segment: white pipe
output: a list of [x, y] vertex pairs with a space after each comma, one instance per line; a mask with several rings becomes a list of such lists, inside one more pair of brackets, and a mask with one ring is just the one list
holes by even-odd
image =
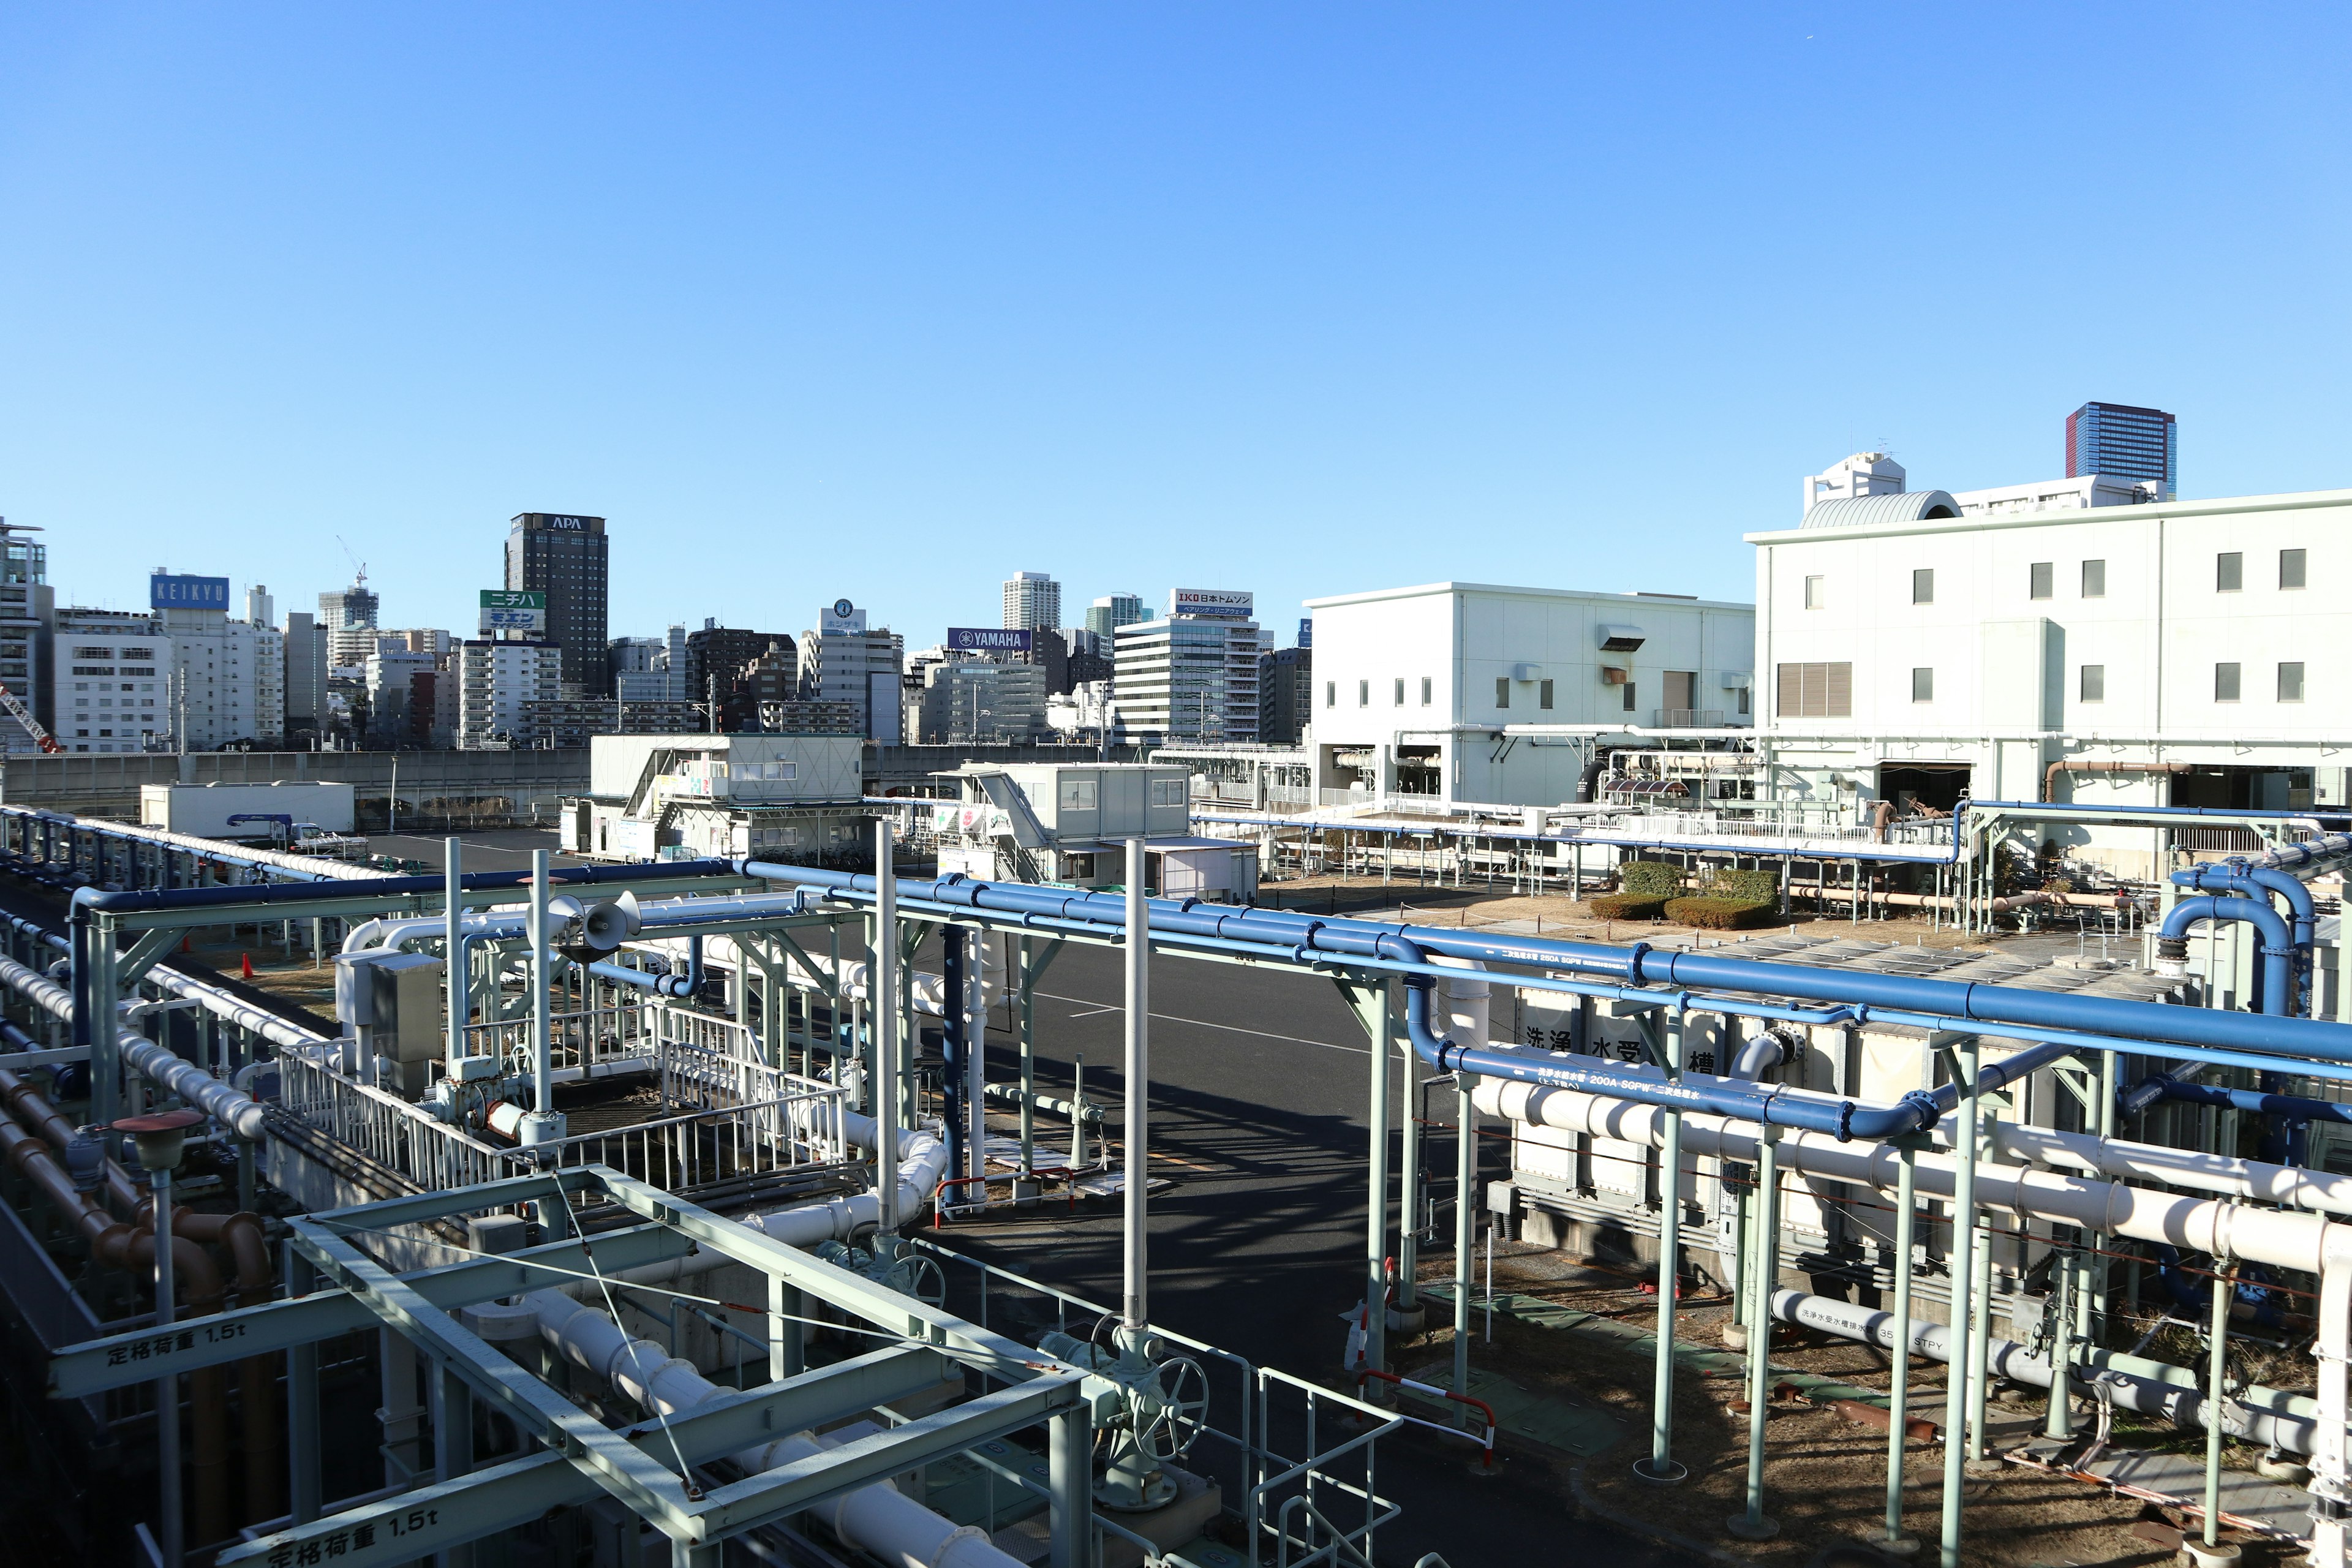
[[532, 850], [530, 896], [530, 1044], [533, 1076], [533, 1112], [543, 1120], [553, 1114], [549, 979], [551, 957], [548, 948], [549, 851]]
[[1124, 965], [1124, 1260], [1123, 1320], [1126, 1329], [1139, 1332], [1149, 1325], [1148, 1258], [1149, 1013], [1150, 906], [1145, 889], [1148, 866], [1144, 839], [1129, 838], [1126, 844], [1126, 894]]
[[[531, 1292], [523, 1300], [537, 1314], [541, 1334], [562, 1359], [591, 1373], [649, 1410], [674, 1416], [734, 1391], [711, 1384], [685, 1361], [648, 1340], [632, 1338], [606, 1314], [581, 1304], [562, 1290]], [[897, 1568], [1019, 1568], [1018, 1560], [994, 1547], [983, 1531], [952, 1522], [906, 1496], [886, 1479], [851, 1490], [814, 1510], [845, 1542]], [[828, 1446], [806, 1431], [749, 1446], [730, 1457], [740, 1468], [751, 1475], [823, 1454]]]
[[[2318, 1215], [2242, 1207], [1989, 1162], [1977, 1167], [1977, 1204], [2092, 1229], [2317, 1273], [2331, 1226]], [[1663, 1111], [1658, 1108], [1520, 1082], [1481, 1079], [1475, 1093], [1479, 1110], [1513, 1120], [1656, 1147], [1663, 1140]], [[1831, 1134], [1786, 1128], [1779, 1140], [1779, 1158], [1800, 1173], [1892, 1192], [1898, 1184], [1898, 1157], [1893, 1145], [1858, 1142], [1840, 1142]], [[1681, 1115], [1684, 1152], [1746, 1163], [1758, 1158], [1758, 1128], [1713, 1115], [1685, 1110]], [[1918, 1190], [1928, 1196], [1951, 1196], [1957, 1164], [1952, 1154], [1923, 1152], [1916, 1159]]]
[[[2090, 1363], [2076, 1366], [2069, 1381], [2081, 1393], [2102, 1387], [2116, 1407], [2137, 1414], [2163, 1416], [2186, 1428], [2207, 1426], [2211, 1403], [2200, 1390], [2098, 1362], [2132, 1360], [2093, 1352]], [[2266, 1409], [2240, 1401], [2227, 1402], [2220, 1415], [2227, 1435], [2300, 1454], [2311, 1453], [2318, 1430], [2317, 1405], [2309, 1400], [2268, 1391], [2273, 1403]], [[1886, 1349], [1895, 1348], [1895, 1320], [1889, 1312], [1792, 1290], [1775, 1291], [1771, 1309], [1776, 1319]], [[2046, 1356], [2035, 1356], [2011, 1340], [1990, 1339], [1987, 1361], [1992, 1376], [2043, 1389], [2051, 1386], [2053, 1373]], [[1948, 1325], [1912, 1320], [1907, 1337], [1911, 1352], [1948, 1364], [1951, 1359], [1951, 1331]]]
[[893, 826], [887, 820], [876, 821], [876, 900], [873, 921], [877, 991], [873, 1014], [877, 1072], [871, 1090], [877, 1135], [877, 1181], [882, 1195], [879, 1225], [894, 1234], [901, 1222], [898, 1184], [881, 1179], [880, 1173], [898, 1167], [898, 1117], [902, 1072], [898, 1036], [897, 894], [893, 859]]
[[396, 875], [354, 863], [255, 848], [212, 838], [179, 834], [137, 825], [79, 820], [76, 826], [107, 836], [139, 839], [186, 851], [205, 858], [263, 864], [324, 880], [383, 879]]
[[2352, 1347], [2352, 1227], [2330, 1226], [2321, 1279], [2318, 1332], [2312, 1352], [2317, 1364], [2318, 1434], [2309, 1489], [2315, 1501], [2310, 1563], [2316, 1568], [2345, 1568], [2347, 1511], [2352, 1509], [2352, 1478], [2347, 1474], [2347, 1421], [2352, 1411], [2347, 1405], [2347, 1357]]
[[[2352, 1217], [2352, 1178], [2302, 1167], [2286, 1166], [2016, 1124], [2004, 1121], [1993, 1124], [1989, 1136], [1997, 1156], [2016, 1163], [2075, 1169], [2116, 1178], [2186, 1187], [2343, 1217]], [[1939, 1129], [1948, 1148], [1955, 1136], [1948, 1122]]]

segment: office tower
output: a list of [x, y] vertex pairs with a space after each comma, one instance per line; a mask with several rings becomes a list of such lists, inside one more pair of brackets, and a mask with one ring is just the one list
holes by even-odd
[[504, 586], [510, 590], [540, 591], [548, 595], [545, 640], [562, 650], [561, 686], [578, 697], [610, 696], [613, 678], [607, 658], [608, 584], [605, 518], [593, 516], [526, 512], [512, 517], [507, 546]]
[[1115, 594], [1094, 600], [1087, 614], [1085, 625], [1087, 629], [1108, 637], [1121, 626], [1139, 622], [1145, 617], [1140, 596], [1125, 594]]
[[328, 634], [318, 626], [311, 614], [289, 610], [284, 629], [286, 729], [289, 738], [305, 732], [314, 736], [321, 731], [327, 710]]
[[1058, 625], [1060, 617], [1060, 585], [1045, 573], [1023, 571], [1003, 584], [1003, 627], [1013, 629], [1052, 628]]
[[1271, 745], [1297, 745], [1312, 718], [1312, 647], [1301, 647], [1263, 653], [1259, 658], [1259, 721], [1257, 742]]
[[2158, 409], [2089, 401], [2067, 416], [2065, 429], [2066, 474], [2070, 479], [2095, 475], [2155, 481], [2160, 485], [2160, 500], [2177, 499], [2178, 455], [2177, 422], [2173, 415]]
[[1179, 589], [1171, 592], [1168, 615], [1119, 626], [1114, 637], [1114, 687], [1122, 739], [1158, 735], [1170, 742], [1257, 742], [1260, 719], [1260, 658], [1271, 643], [1252, 617], [1253, 596], [1246, 592]]
[[180, 575], [160, 571], [152, 574], [150, 608], [172, 647], [170, 689], [155, 694], [182, 750], [215, 749], [240, 742], [276, 747], [284, 735], [286, 658], [283, 634], [270, 627], [228, 618], [229, 584], [226, 577]]
[[808, 700], [849, 704], [863, 735], [889, 745], [900, 742], [904, 735], [903, 640], [886, 628], [867, 629], [866, 612], [844, 598], [821, 609], [819, 628], [804, 631], [801, 647], [803, 697]]
[[[25, 536], [40, 529], [9, 525], [0, 518], [0, 682], [28, 705], [45, 727], [55, 729], [58, 720], [44, 710], [57, 661], [48, 637], [54, 611], [53, 591], [46, 580], [46, 546]], [[0, 716], [0, 752], [34, 752], [39, 749], [31, 733], [13, 720]]]

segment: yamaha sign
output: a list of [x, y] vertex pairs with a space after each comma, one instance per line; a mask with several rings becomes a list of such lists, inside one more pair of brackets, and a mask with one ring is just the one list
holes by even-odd
[[1004, 652], [1026, 654], [1032, 651], [1034, 641], [1033, 633], [1027, 629], [977, 627], [949, 627], [946, 647], [954, 651]]

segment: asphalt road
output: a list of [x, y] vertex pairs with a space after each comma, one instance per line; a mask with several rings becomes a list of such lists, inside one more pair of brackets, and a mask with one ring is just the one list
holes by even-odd
[[[1175, 1184], [1150, 1199], [1150, 1317], [1162, 1325], [1326, 1385], [1336, 1385], [1345, 1345], [1344, 1314], [1362, 1300], [1370, 1058], [1363, 1030], [1329, 979], [1296, 973], [1161, 956], [1151, 970], [1152, 1173]], [[1411, 1564], [1425, 1552], [1440, 1552], [1453, 1567], [1556, 1561], [1576, 1550], [1601, 1549], [1630, 1563], [1682, 1560], [1603, 1525], [1575, 1520], [1556, 1464], [1510, 1462], [1501, 1483], [1467, 1478], [1463, 1447], [1420, 1436], [1384, 1440], [1380, 1487], [1406, 1504], [1403, 1516], [1381, 1534], [1381, 1562]], [[1041, 980], [1035, 1014], [1041, 1088], [1066, 1094], [1076, 1058], [1084, 1057], [1087, 1098], [1106, 1106], [1107, 1131], [1116, 1131], [1121, 1098], [1122, 981], [1118, 952], [1069, 945]], [[948, 1229], [942, 1239], [987, 1260], [1112, 1307], [1121, 1297], [1120, 1218], [1108, 1211]], [[991, 1033], [990, 1079], [1009, 1079], [1017, 1072], [1014, 1041], [997, 1028]], [[1452, 1134], [1442, 1130], [1424, 1152], [1436, 1160], [1440, 1195], [1451, 1196]], [[1067, 1124], [1040, 1116], [1040, 1134], [1063, 1147]], [[1501, 1147], [1487, 1139], [1488, 1174], [1500, 1174]], [[1449, 1090], [1439, 1095], [1438, 1117], [1450, 1116]]]

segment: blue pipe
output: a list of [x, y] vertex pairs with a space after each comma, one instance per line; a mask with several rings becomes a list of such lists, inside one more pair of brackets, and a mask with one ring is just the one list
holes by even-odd
[[[1192, 900], [1154, 900], [1150, 918], [1155, 930], [1187, 935], [1231, 938], [1292, 949], [1300, 958], [1316, 952], [1363, 957], [1404, 957], [1417, 963], [1426, 952], [1501, 963], [1601, 974], [1626, 984], [1737, 992], [1838, 1005], [1897, 1009], [1978, 1024], [2014, 1026], [2272, 1056], [2284, 1053], [2352, 1064], [2352, 1026], [2320, 1020], [2294, 1020], [2110, 997], [2086, 996], [1922, 977], [1824, 969], [1796, 964], [1542, 939], [1465, 936], [1460, 931], [1344, 921]], [[907, 896], [948, 905], [1066, 920], [1115, 928], [1124, 924], [1123, 906], [1117, 896], [971, 881], [957, 874], [930, 883], [900, 880]], [[745, 876], [872, 893], [872, 876], [743, 859], [731, 868]], [[2276, 928], [2284, 946], [2285, 924], [2268, 910], [2260, 910]]]
[[2326, 1121], [2352, 1124], [2352, 1104], [2190, 1082], [2166, 1075], [2157, 1075], [2136, 1085], [2130, 1094], [2137, 1097], [2141, 1090], [2153, 1089], [2144, 1103], [2134, 1105], [2126, 1096], [2126, 1107], [2136, 1110], [2159, 1100], [2233, 1109], [2265, 1116], [2306, 1121]]
[[2171, 879], [2178, 885], [2207, 892], [2233, 894], [2265, 901], [2271, 892], [2284, 898], [2294, 922], [2294, 942], [2298, 953], [2290, 963], [2290, 995], [2295, 1015], [2305, 1014], [2305, 976], [2315, 942], [2315, 906], [2308, 889], [2295, 877], [2284, 870], [2235, 858], [2224, 862], [2202, 864], [2173, 872]]
[[[2206, 895], [2179, 900], [2167, 915], [2158, 933], [2161, 940], [2183, 940], [2191, 926], [2204, 921], [2240, 921], [2255, 926], [2264, 944], [2258, 950], [2263, 961], [2259, 966], [2260, 1012], [2273, 1020], [2290, 1016], [2295, 949], [2286, 923], [2264, 900]], [[2211, 1012], [2208, 1009], [2179, 1009], [2185, 1011]]]
[[661, 995], [686, 997], [698, 994], [703, 982], [703, 938], [698, 933], [688, 937], [688, 968], [683, 975], [673, 973], [658, 974], [613, 962], [600, 962], [585, 966], [591, 974]]

